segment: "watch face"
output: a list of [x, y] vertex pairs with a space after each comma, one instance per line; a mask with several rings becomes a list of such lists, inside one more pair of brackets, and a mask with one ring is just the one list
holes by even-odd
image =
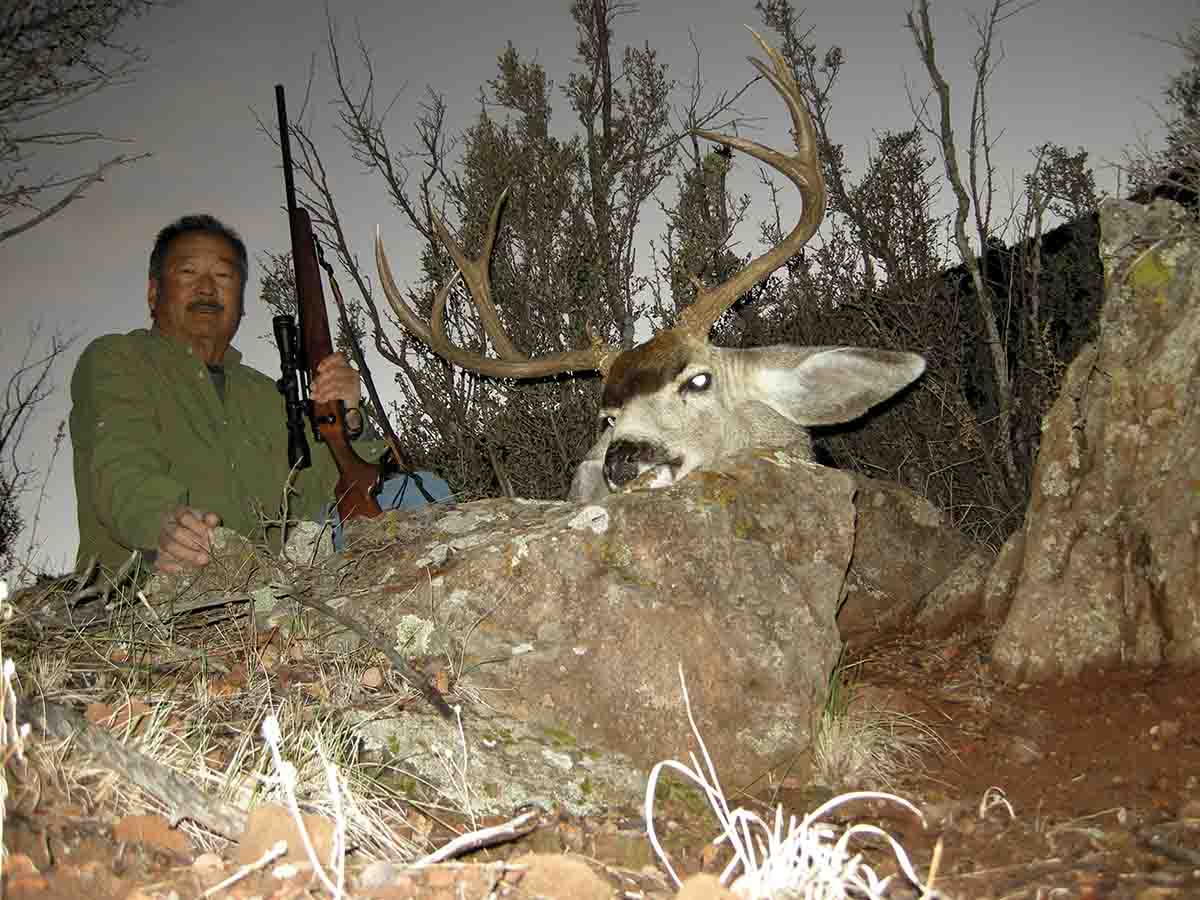
[[362, 433], [364, 426], [364, 420], [360, 409], [355, 408], [346, 410], [344, 418], [344, 423], [346, 430], [351, 437], [356, 437]]

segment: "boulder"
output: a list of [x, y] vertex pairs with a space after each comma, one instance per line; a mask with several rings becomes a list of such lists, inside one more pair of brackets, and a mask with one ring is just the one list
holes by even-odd
[[866, 640], [908, 624], [916, 613], [924, 608], [930, 594], [948, 579], [975, 548], [965, 536], [947, 523], [945, 515], [928, 501], [899, 484], [854, 476], [857, 489], [855, 496], [856, 520], [854, 550], [837, 622], [843, 638]]
[[990, 572], [996, 560], [994, 555], [986, 548], [978, 548], [966, 554], [952, 572], [923, 599], [920, 609], [916, 616], [916, 622], [921, 632], [932, 636], [948, 634], [965, 621], [975, 617], [981, 608]]
[[[664, 758], [686, 759], [695, 746], [680, 693], [681, 668], [700, 730], [726, 783], [740, 784], [792, 763], [809, 746], [841, 645], [835, 618], [854, 542], [854, 478], [807, 462], [801, 452], [759, 449], [723, 461], [721, 471], [699, 471], [667, 490], [633, 490], [589, 504], [499, 499], [387, 515], [407, 537], [387, 548], [387, 580], [348, 571], [343, 591], [354, 600], [343, 608], [391, 635], [411, 613], [430, 615], [453, 642], [463, 692], [516, 719], [536, 724], [569, 748], [599, 748], [626, 756], [644, 772]], [[373, 537], [389, 524], [376, 522], [347, 533], [369, 559]]]
[[[967, 545], [928, 503], [903, 489], [814, 465], [806, 447], [747, 451], [722, 461], [720, 471], [699, 470], [666, 490], [631, 489], [590, 504], [501, 499], [400, 510], [347, 524], [345, 553], [331, 557], [312, 550], [316, 535], [300, 530], [291, 551], [273, 560], [227, 534], [213, 563], [199, 573], [154, 582], [160, 608], [206, 612], [223, 598], [250, 601], [260, 627], [287, 629], [299, 622], [297, 611], [321, 618], [304, 599], [317, 599], [394, 646], [422, 672], [432, 674], [462, 711], [462, 730], [416, 699], [400, 716], [386, 714], [395, 698], [354, 688], [339, 713], [358, 733], [364, 750], [385, 755], [435, 797], [470, 789], [469, 807], [480, 813], [503, 813], [530, 801], [578, 813], [639, 799], [648, 770], [665, 758], [687, 761], [698, 749], [682, 698], [680, 675], [686, 680], [695, 721], [727, 790], [796, 767], [813, 741], [841, 647], [837, 611], [872, 629], [900, 622], [956, 565]], [[355, 651], [363, 638], [334, 623], [322, 622], [323, 641], [339, 652]], [[461, 764], [470, 767], [465, 780], [454, 775]]]
[[[997, 672], [1009, 680], [1037, 681], [1077, 675], [1087, 670], [1125, 665], [1150, 666], [1162, 663], [1191, 668], [1200, 663], [1200, 231], [1187, 211], [1161, 199], [1148, 206], [1109, 200], [1101, 209], [1101, 250], [1107, 292], [1098, 341], [1081, 352], [1069, 367], [1060, 395], [1046, 419], [1024, 531], [1009, 554], [1010, 571], [1016, 571], [1008, 610], [995, 642], [993, 657]], [[1000, 577], [989, 585], [988, 606], [995, 611], [1005, 606], [994, 590], [1008, 580]]]

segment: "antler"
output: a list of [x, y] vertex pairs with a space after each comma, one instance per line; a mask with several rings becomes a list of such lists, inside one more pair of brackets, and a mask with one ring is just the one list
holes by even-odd
[[[429, 327], [413, 312], [395, 284], [378, 229], [375, 248], [377, 264], [384, 292], [394, 312], [408, 330], [430, 346], [439, 356], [456, 365], [486, 376], [504, 378], [533, 378], [573, 371], [599, 371], [605, 374], [620, 348], [605, 344], [595, 337], [590, 348], [558, 353], [532, 359], [517, 350], [505, 332], [491, 297], [489, 263], [496, 236], [501, 209], [507, 198], [507, 188], [499, 197], [493, 209], [484, 243], [478, 256], [471, 259], [453, 238], [438, 215], [431, 212], [432, 221], [440, 239], [455, 261], [458, 272], [442, 286], [434, 298]], [[445, 329], [445, 306], [451, 289], [459, 274], [464, 278], [487, 333], [502, 359], [495, 359], [458, 348], [450, 341]]]
[[[531, 359], [516, 349], [504, 331], [491, 296], [489, 262], [507, 189], [493, 208], [484, 245], [477, 257], [469, 259], [435, 212], [430, 214], [436, 231], [457, 265], [458, 272], [440, 289], [434, 299], [429, 326], [415, 315], [396, 287], [378, 230], [375, 249], [382, 286], [391, 306], [403, 325], [447, 361], [483, 375], [502, 378], [532, 378], [574, 371], [598, 371], [606, 377], [621, 348], [603, 343], [593, 335], [591, 347]], [[797, 224], [782, 242], [759, 256], [725, 282], [709, 289], [693, 277], [698, 299], [683, 311], [675, 328], [704, 339], [717, 319], [744, 293], [762, 281], [798, 251], [814, 235], [825, 213], [826, 191], [818, 159], [813, 125], [800, 89], [784, 58], [753, 29], [749, 29], [771, 61], [770, 67], [757, 58], [748, 58], [783, 98], [791, 114], [796, 153], [790, 156], [743, 138], [703, 130], [695, 132], [702, 138], [737, 148], [780, 171], [799, 188], [803, 201], [803, 213]], [[448, 295], [459, 273], [464, 278], [487, 333], [501, 359], [495, 359], [467, 351], [452, 344], [445, 331], [444, 316]]]
[[755, 30], [748, 28], [770, 60], [771, 67], [753, 57], [747, 58], [771, 83], [784, 100], [790, 112], [793, 124], [792, 134], [797, 151], [794, 155], [786, 155], [750, 140], [699, 129], [696, 134], [708, 140], [734, 147], [766, 163], [788, 177], [799, 188], [803, 201], [803, 213], [796, 225], [783, 241], [753, 260], [729, 279], [709, 289], [693, 276], [691, 280], [697, 290], [697, 299], [682, 312], [677, 327], [704, 339], [715, 322], [736, 300], [786, 262], [815, 234], [824, 216], [826, 201], [826, 190], [817, 154], [814, 126], [799, 87], [782, 55], [768, 44]]

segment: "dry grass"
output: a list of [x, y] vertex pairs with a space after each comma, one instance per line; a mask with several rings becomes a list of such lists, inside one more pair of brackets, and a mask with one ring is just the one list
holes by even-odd
[[917, 719], [904, 713], [870, 707], [852, 707], [837, 715], [824, 717], [815, 737], [813, 751], [814, 781], [835, 790], [895, 788], [898, 776], [922, 770], [926, 755], [942, 751], [944, 744], [935, 732]]
[[[269, 716], [278, 720], [284, 749], [297, 775], [292, 790], [305, 812], [339, 817], [348, 843], [367, 859], [415, 860], [431, 848], [406, 822], [411, 800], [398, 794], [395, 768], [362, 757], [361, 742], [342, 718], [320, 713], [324, 705], [344, 709], [363, 689], [364, 672], [373, 664], [370, 652], [340, 653], [323, 645], [324, 627], [307, 631], [299, 614], [287, 639], [280, 633], [257, 633], [250, 622], [254, 572], [279, 563], [242, 547], [206, 568], [204, 584], [182, 584], [178, 591], [149, 596], [129, 582], [80, 598], [76, 585], [26, 596], [27, 604], [0, 627], [3, 650], [18, 661], [20, 694], [87, 708], [91, 719], [109, 727], [122, 742], [199, 788], [244, 809], [282, 799], [259, 728]], [[136, 812], [172, 813], [113, 769], [65, 747], [38, 741], [26, 762], [22, 782], [26, 795], [44, 797], [51, 782], [58, 795], [112, 816]], [[220, 849], [225, 840], [185, 821], [183, 826], [200, 849]], [[277, 696], [280, 668], [301, 670], [304, 683]], [[293, 573], [312, 580], [332, 579], [317, 563], [314, 570]], [[338, 770], [336, 783], [327, 777], [330, 763]]]
[[848, 664], [842, 656], [830, 675], [828, 697], [813, 742], [813, 781], [834, 791], [895, 789], [900, 776], [921, 771], [928, 754], [942, 752], [945, 748], [944, 742], [931, 728], [912, 715], [861, 703], [856, 673], [871, 660], [864, 658]]
[[703, 767], [693, 752], [690, 767], [674, 759], [658, 763], [649, 775], [644, 809], [650, 840], [658, 857], [677, 886], [681, 883], [655, 833], [653, 811], [658, 779], [663, 770], [673, 770], [702, 788], [722, 829], [714, 844], [728, 843], [734, 856], [719, 877], [737, 896], [749, 900], [846, 900], [851, 897], [883, 900], [897, 881], [893, 875], [881, 879], [851, 846], [860, 839], [882, 840], [893, 854], [897, 866], [907, 883], [920, 890], [922, 900], [939, 896], [933, 889], [940, 850], [939, 843], [930, 872], [924, 880], [916, 871], [903, 847], [881, 827], [859, 822], [840, 830], [823, 819], [841, 804], [857, 800], [879, 800], [895, 804], [920, 817], [920, 811], [910, 802], [895, 795], [870, 791], [853, 792], [834, 797], [799, 820], [792, 816], [785, 827], [782, 807], [776, 808], [773, 825], [745, 808], [730, 809], [713, 764], [693, 716], [681, 665], [679, 672], [687, 716], [704, 761]]

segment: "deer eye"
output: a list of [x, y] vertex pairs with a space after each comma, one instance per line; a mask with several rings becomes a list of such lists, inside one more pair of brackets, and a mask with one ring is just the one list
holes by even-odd
[[711, 373], [705, 372], [700, 372], [690, 378], [681, 385], [679, 389], [683, 394], [704, 392], [710, 388], [712, 383], [712, 377]]

